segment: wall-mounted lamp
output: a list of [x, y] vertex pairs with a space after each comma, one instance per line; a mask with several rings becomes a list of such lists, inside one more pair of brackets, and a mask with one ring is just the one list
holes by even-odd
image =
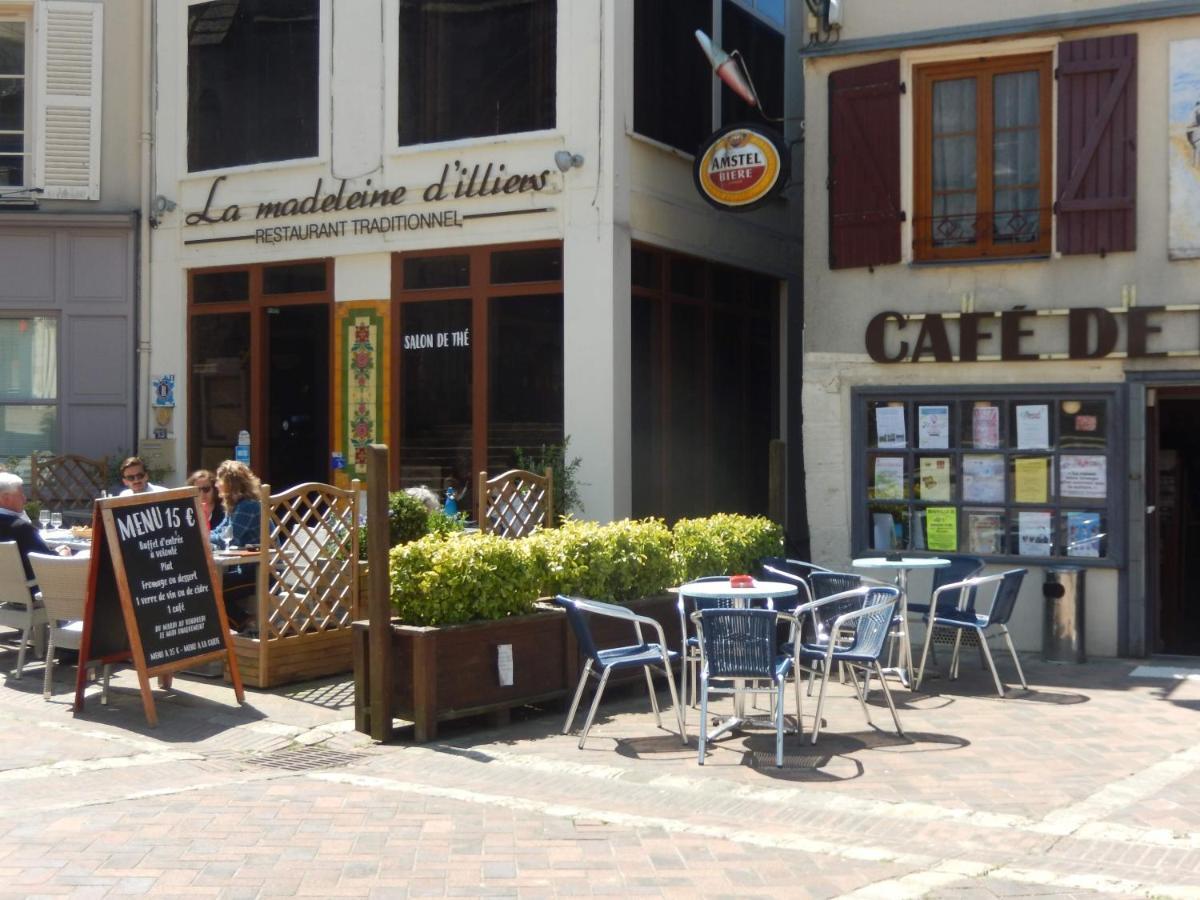
[[580, 154], [574, 154], [565, 150], [555, 151], [554, 160], [557, 167], [561, 172], [565, 173], [572, 168], [580, 168], [584, 163], [584, 157]]
[[174, 201], [159, 193], [155, 198], [153, 204], [153, 209], [157, 216], [175, 210], [177, 205]]

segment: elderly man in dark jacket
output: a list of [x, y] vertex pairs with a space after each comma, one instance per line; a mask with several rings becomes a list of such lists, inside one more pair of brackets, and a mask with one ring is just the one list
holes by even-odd
[[[22, 479], [13, 473], [0, 472], [0, 542], [16, 541], [25, 570], [27, 579], [32, 585], [34, 574], [27, 555], [32, 552], [45, 553], [55, 552], [48, 547], [35, 527], [23, 513], [25, 502]], [[60, 548], [60, 553], [65, 549], [70, 552], [68, 548]]]

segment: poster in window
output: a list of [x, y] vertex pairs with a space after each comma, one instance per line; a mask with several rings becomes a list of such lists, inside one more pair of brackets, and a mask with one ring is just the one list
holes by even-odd
[[928, 449], [949, 449], [949, 407], [944, 405], [939, 406], [919, 406], [918, 411], [918, 447]]
[[946, 457], [925, 457], [920, 460], [919, 474], [920, 478], [920, 499], [925, 500], [947, 501], [951, 499], [951, 488], [950, 459]]
[[1018, 554], [1024, 556], [1050, 556], [1052, 543], [1051, 528], [1051, 514], [1047, 512], [1020, 511], [1018, 515]]
[[1004, 553], [1004, 526], [1003, 515], [998, 511], [967, 511], [967, 533], [968, 551], [973, 554], [988, 555], [998, 555]]
[[904, 449], [907, 445], [906, 428], [903, 406], [880, 406], [875, 409], [877, 438], [877, 447], [885, 449]]
[[926, 543], [927, 549], [935, 551], [957, 551], [957, 507], [931, 507], [925, 510], [926, 532]]
[[1049, 449], [1049, 407], [1043, 403], [1035, 405], [1017, 405], [1016, 410], [1016, 425], [1017, 449], [1025, 450], [1030, 449]]
[[1066, 512], [1066, 552], [1067, 556], [1099, 558], [1100, 554], [1100, 514], [1091, 512]]
[[1048, 492], [1047, 488], [1049, 459], [1044, 457], [1015, 459], [1015, 476], [1014, 501], [1020, 503], [1046, 503], [1048, 499]]
[[980, 406], [972, 408], [972, 442], [974, 447], [978, 449], [998, 449], [1000, 445], [1000, 408], [996, 406]]
[[1105, 499], [1107, 495], [1106, 478], [1106, 457], [1101, 455], [1062, 455], [1060, 459], [1060, 482], [1059, 491], [1061, 497], [1092, 499]]
[[904, 499], [904, 459], [900, 457], [876, 457], [875, 462], [874, 489], [874, 499]]
[[1005, 495], [1005, 469], [1004, 456], [997, 454], [991, 455], [965, 454], [962, 459], [963, 475], [963, 502], [1003, 503]]
[[1169, 185], [1168, 206], [1169, 229], [1168, 236], [1168, 255], [1170, 259], [1200, 259], [1200, 165], [1200, 156], [1195, 148], [1200, 147], [1200, 38], [1169, 42], [1168, 145], [1169, 149], [1168, 172]]

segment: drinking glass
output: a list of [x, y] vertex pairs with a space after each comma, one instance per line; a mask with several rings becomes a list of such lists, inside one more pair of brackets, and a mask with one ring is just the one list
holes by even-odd
[[50, 524], [52, 529], [57, 530], [61, 529], [63, 522], [62, 513], [57, 511], [50, 513]]
[[47, 509], [43, 509], [39, 511], [38, 518], [40, 526], [44, 530], [49, 526], [51, 519], [51, 512]]

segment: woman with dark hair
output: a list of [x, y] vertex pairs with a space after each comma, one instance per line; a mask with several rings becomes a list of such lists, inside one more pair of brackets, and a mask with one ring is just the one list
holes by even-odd
[[213, 473], [206, 469], [199, 469], [192, 472], [187, 479], [187, 484], [197, 487], [205, 522], [210, 532], [220, 524], [225, 518], [224, 509], [217, 495], [217, 490]]
[[[245, 547], [259, 544], [261, 519], [260, 481], [245, 463], [227, 459], [218, 466], [215, 476], [216, 486], [226, 516], [210, 533], [210, 539], [214, 547]], [[255, 616], [246, 607], [252, 607], [256, 592], [257, 574], [254, 566], [240, 565], [227, 568], [223, 578], [223, 589], [226, 611], [232, 628], [242, 632], [257, 631]]]

